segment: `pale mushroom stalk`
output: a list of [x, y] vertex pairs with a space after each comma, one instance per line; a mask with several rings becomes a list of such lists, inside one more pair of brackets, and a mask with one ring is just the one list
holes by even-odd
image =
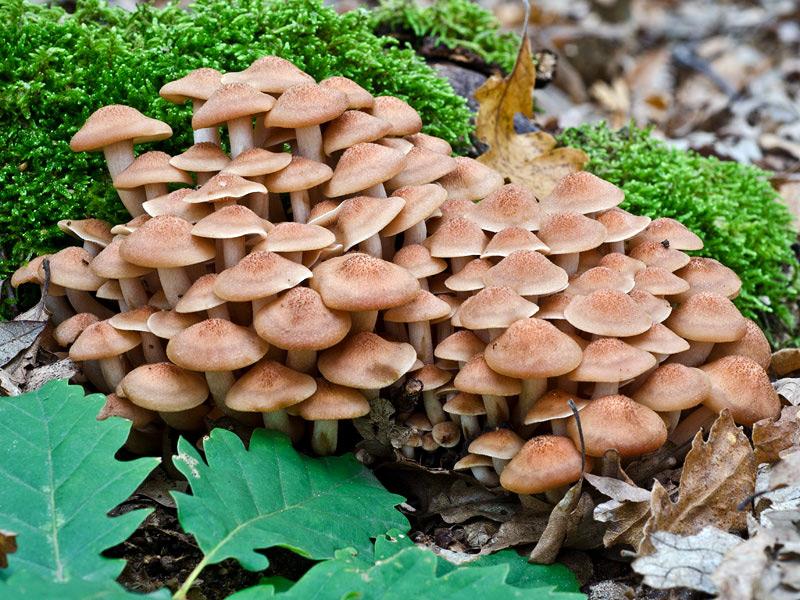
[[678, 426], [680, 419], [681, 414], [682, 410], [674, 410], [676, 411], [660, 412], [658, 413], [661, 417], [665, 424], [667, 428], [668, 434], [672, 434]]
[[151, 333], [143, 330], [140, 334], [142, 341], [142, 345], [141, 345], [145, 360], [148, 363], [158, 363], [167, 361], [166, 354], [161, 339]]
[[144, 189], [145, 195], [148, 200], [161, 196], [166, 195], [169, 191], [167, 184], [159, 182], [160, 183], [153, 183], [144, 185]]
[[613, 395], [617, 393], [619, 389], [619, 382], [596, 382], [593, 391], [592, 395], [592, 399], [600, 398], [600, 397]]
[[[193, 134], [194, 143], [210, 142], [219, 145], [220, 143], [220, 137], [218, 127], [209, 127], [207, 128], [194, 129]], [[205, 104], [205, 100], [197, 99], [192, 99], [193, 114], [196, 114], [201, 107]], [[198, 181], [199, 179], [199, 174], [198, 175]]]
[[481, 429], [478, 417], [474, 415], [460, 415], [459, 418], [464, 438], [468, 440], [474, 438], [479, 434]]
[[444, 411], [441, 403], [435, 395], [435, 390], [422, 390], [423, 402], [426, 415], [432, 425], [435, 425], [443, 422], [447, 420], [447, 416]]
[[[246, 203], [250, 209], [260, 217], [269, 220], [270, 213], [269, 198], [267, 193], [254, 192], [246, 197]], [[265, 180], [265, 176], [250, 177], [251, 180], [263, 185]]]
[[149, 297], [140, 279], [136, 278], [122, 278], [117, 281], [119, 281], [120, 289], [127, 305], [131, 308], [138, 308], [147, 304]]
[[695, 366], [702, 365], [706, 360], [713, 348], [715, 342], [702, 342], [689, 340], [690, 349], [677, 356], [673, 362], [678, 362], [687, 366]]
[[403, 241], [405, 245], [421, 244], [427, 237], [427, 228], [425, 220], [423, 220], [414, 225], [403, 233]]
[[373, 197], [382, 198], [386, 198], [387, 196], [383, 183], [378, 183], [364, 190], [364, 195]]
[[426, 364], [431, 364], [434, 360], [432, 333], [429, 321], [421, 321], [419, 322], [408, 322], [408, 329], [409, 343], [416, 349], [419, 359]]
[[262, 413], [263, 424], [266, 428], [272, 430], [279, 431], [290, 437], [293, 437], [293, 428], [288, 413], [283, 409], [275, 411]]
[[254, 147], [254, 136], [251, 116], [245, 116], [227, 122], [231, 153], [231, 158], [235, 158], [243, 152]]
[[351, 313], [352, 324], [351, 329], [351, 333], [365, 332], [372, 332], [374, 329], [377, 321], [378, 311], [374, 310], [375, 311], [357, 311]]
[[50, 315], [53, 322], [57, 325], [74, 315], [75, 313], [65, 297], [63, 296], [52, 296], [48, 294], [45, 298], [45, 307]]
[[226, 239], [222, 239], [223, 259], [224, 267], [229, 268], [236, 265], [246, 254], [245, 240], [243, 236]]
[[325, 162], [326, 158], [323, 151], [323, 147], [321, 131], [319, 125], [310, 125], [312, 126], [296, 128], [296, 137], [298, 150], [298, 154], [303, 157], [319, 162]]
[[497, 473], [489, 467], [481, 466], [477, 466], [469, 468], [472, 474], [475, 479], [486, 487], [496, 487], [499, 483]]
[[166, 411], [159, 411], [158, 413], [162, 420], [169, 426], [179, 431], [195, 431], [201, 429], [204, 424], [204, 419], [207, 413], [207, 409], [202, 405], [192, 409], [168, 412]]
[[[103, 150], [109, 172], [112, 179], [127, 168], [134, 161], [133, 140], [124, 140], [104, 147]], [[136, 189], [128, 190], [117, 189], [117, 192], [125, 207], [132, 216], [138, 216], [145, 213], [141, 205], [146, 199], [144, 192]]]
[[231, 320], [230, 312], [228, 308], [227, 303], [226, 303], [207, 309], [208, 318], [216, 318], [228, 320]]
[[86, 291], [65, 288], [66, 295], [75, 312], [80, 313], [86, 312], [91, 313], [102, 319], [107, 319], [113, 316], [113, 312], [98, 301]]
[[482, 397], [486, 411], [487, 424], [491, 427], [496, 427], [501, 424], [508, 421], [510, 414], [508, 404], [504, 397], [495, 395], [482, 395]]
[[112, 391], [116, 389], [120, 382], [125, 376], [127, 372], [124, 359], [121, 355], [98, 360], [99, 366], [107, 385]]
[[552, 261], [566, 271], [569, 276], [575, 274], [579, 266], [580, 257], [580, 253], [570, 253], [550, 257]]
[[[317, 353], [315, 350], [288, 350], [286, 360], [287, 366], [301, 373], [312, 373], [316, 367]], [[320, 421], [315, 421], [316, 423]]]
[[384, 321], [384, 327], [387, 334], [392, 338], [398, 341], [408, 341], [408, 336], [406, 328], [403, 323], [392, 322], [388, 321]]
[[613, 242], [608, 242], [608, 253], [616, 253], [625, 254], [625, 244], [624, 240]]
[[436, 324], [436, 332], [437, 340], [441, 341], [447, 338], [454, 332], [454, 328], [450, 319], [446, 319]]
[[684, 418], [669, 436], [668, 440], [677, 446], [680, 446], [691, 441], [699, 430], [707, 431], [719, 415], [705, 406], [701, 405]]
[[191, 286], [192, 282], [183, 268], [179, 267], [161, 267], [157, 269], [161, 285], [167, 300], [173, 308], [177, 305], [181, 298]]
[[324, 456], [333, 454], [336, 450], [338, 442], [338, 420], [318, 420], [313, 423], [311, 442], [312, 448], [317, 455]]
[[290, 191], [290, 199], [293, 217], [293, 221], [299, 223], [307, 223], [309, 217], [311, 206], [308, 190]]
[[492, 461], [494, 468], [495, 472], [500, 475], [505, 467], [510, 461], [510, 459], [504, 459], [492, 457]]
[[375, 234], [358, 244], [361, 251], [377, 258], [383, 258], [383, 246], [379, 234]]
[[459, 272], [474, 258], [469, 256], [462, 257], [456, 257], [450, 258], [452, 273], [454, 274]]
[[547, 390], [547, 379], [538, 378], [536, 379], [528, 379], [522, 380], [521, 390], [515, 412], [515, 419], [517, 424], [522, 424], [529, 410], [534, 406], [536, 402]]

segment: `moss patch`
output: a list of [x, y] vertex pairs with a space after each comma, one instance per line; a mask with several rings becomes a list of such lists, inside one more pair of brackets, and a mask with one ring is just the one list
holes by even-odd
[[703, 238], [706, 246], [699, 254], [717, 259], [738, 273], [743, 283], [741, 294], [734, 302], [747, 317], [760, 320], [773, 334], [773, 342], [783, 328], [791, 334], [795, 326], [792, 304], [796, 304], [797, 261], [792, 248], [797, 236], [791, 225], [789, 212], [769, 183], [768, 173], [758, 168], [701, 156], [697, 152], [672, 149], [643, 129], [629, 128], [613, 131], [604, 124], [569, 129], [560, 138], [561, 143], [583, 149], [591, 158], [587, 170], [622, 187], [627, 195], [623, 207], [634, 213], [656, 217], [671, 217], [680, 221]]

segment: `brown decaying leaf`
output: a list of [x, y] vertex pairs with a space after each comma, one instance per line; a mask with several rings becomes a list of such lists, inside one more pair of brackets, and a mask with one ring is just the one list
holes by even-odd
[[556, 182], [567, 174], [580, 170], [589, 161], [585, 153], [573, 148], [556, 148], [557, 141], [550, 135], [541, 131], [518, 134], [514, 127], [514, 117], [518, 112], [529, 118], [533, 118], [533, 90], [536, 74], [528, 38], [525, 36], [513, 71], [505, 78], [495, 75], [491, 77], [474, 93], [479, 105], [476, 123], [476, 135], [490, 147], [478, 160], [498, 171], [512, 182], [528, 188], [539, 198], [549, 194]]
[[685, 535], [692, 535], [709, 525], [726, 531], [735, 530], [745, 530], [747, 525], [746, 512], [737, 510], [739, 503], [752, 496], [755, 487], [756, 463], [753, 450], [745, 434], [734, 423], [729, 412], [725, 409], [713, 425], [707, 442], [703, 442], [702, 435], [698, 433], [686, 458], [680, 480], [678, 500], [673, 503], [664, 487], [656, 480], [652, 491], [651, 502], [652, 515], [645, 527], [645, 533], [648, 537], [642, 545], [641, 553], [648, 554], [654, 550], [649, 535], [661, 531]]
[[0, 568], [8, 568], [8, 554], [11, 554], [17, 551], [16, 533], [0, 529]]
[[770, 370], [778, 377], [782, 377], [800, 369], [800, 349], [796, 348], [787, 348], [776, 351], [772, 355], [770, 365]]
[[598, 522], [606, 523], [606, 529], [603, 536], [603, 543], [606, 548], [618, 545], [631, 545], [637, 552], [644, 538], [643, 531], [645, 525], [650, 516], [650, 491], [615, 478], [586, 474], [585, 479], [599, 491], [612, 500], [595, 506], [594, 517]]
[[752, 439], [755, 450], [756, 464], [771, 463], [779, 460], [781, 452], [795, 446], [800, 446], [800, 406], [784, 406], [778, 419], [769, 418], [754, 423], [752, 431]]
[[773, 382], [773, 386], [777, 393], [791, 404], [795, 406], [800, 405], [800, 379], [796, 378], [783, 378]]

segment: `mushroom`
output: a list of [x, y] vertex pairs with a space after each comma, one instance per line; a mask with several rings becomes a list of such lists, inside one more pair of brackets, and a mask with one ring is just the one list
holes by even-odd
[[494, 487], [499, 484], [499, 480], [493, 468], [492, 459], [487, 456], [483, 456], [476, 454], [468, 454], [453, 465], [453, 470], [456, 471], [469, 469], [476, 480], [487, 487]]
[[91, 256], [95, 256], [112, 241], [113, 237], [110, 224], [105, 221], [98, 219], [88, 219], [78, 220], [67, 219], [58, 221], [57, 225], [60, 230], [82, 241], [83, 247]]
[[620, 188], [586, 171], [579, 171], [565, 176], [558, 181], [551, 192], [542, 202], [546, 210], [550, 212], [576, 212], [582, 214], [590, 214], [611, 209], [620, 204], [624, 199], [624, 193]]
[[97, 360], [109, 391], [113, 391], [126, 374], [126, 365], [123, 354], [138, 346], [141, 342], [141, 338], [136, 332], [116, 330], [106, 319], [89, 325], [76, 338], [69, 350], [69, 357], [76, 362], [91, 361]]
[[420, 369], [409, 372], [409, 378], [418, 382], [422, 389], [423, 402], [426, 414], [430, 422], [434, 426], [447, 420], [447, 418], [440, 402], [437, 397], [437, 391], [450, 381], [451, 375], [446, 371], [430, 364], [427, 364]]
[[711, 391], [711, 382], [709, 378], [702, 370], [676, 363], [661, 366], [652, 373], [642, 385], [631, 394], [632, 399], [640, 404], [660, 413], [666, 413], [665, 417], [670, 434], [677, 425], [681, 411], [697, 406], [709, 398]]
[[510, 461], [524, 445], [524, 440], [510, 429], [496, 429], [485, 433], [475, 439], [469, 444], [468, 451], [473, 454], [490, 457], [497, 474], [502, 476], [503, 470]]
[[690, 295], [702, 292], [716, 293], [731, 299], [737, 297], [741, 288], [741, 281], [735, 272], [713, 259], [701, 257], [691, 257], [689, 263], [676, 271], [675, 275], [684, 280], [690, 286], [688, 290], [674, 298], [678, 302], [684, 302]]
[[221, 298], [214, 293], [214, 288], [218, 275], [214, 273], [209, 273], [198, 278], [185, 293], [175, 307], [175, 312], [179, 314], [196, 313], [206, 313], [208, 318], [232, 320], [226, 299]]
[[503, 258], [508, 256], [514, 252], [519, 250], [536, 251], [547, 254], [549, 249], [536, 235], [524, 228], [515, 226], [505, 228], [495, 234], [485, 248], [481, 258], [499, 257]]
[[394, 219], [403, 208], [405, 201], [402, 197], [376, 198], [365, 196], [357, 196], [343, 201], [338, 208], [334, 230], [337, 242], [341, 243], [345, 252], [359, 244], [362, 252], [383, 259], [383, 249], [378, 233]]
[[432, 257], [443, 258], [449, 258], [451, 263], [451, 269], [454, 274], [462, 270], [471, 257], [481, 256], [489, 240], [481, 228], [474, 222], [465, 216], [454, 216], [443, 221], [435, 231], [423, 243], [430, 251]]
[[324, 195], [330, 198], [343, 196], [361, 192], [365, 195], [386, 198], [386, 193], [383, 183], [395, 176], [403, 169], [405, 162], [405, 156], [399, 151], [372, 143], [362, 143], [352, 146], [344, 151], [338, 161], [330, 180], [323, 185], [322, 190]]
[[726, 356], [699, 368], [707, 375], [711, 382], [711, 393], [705, 401], [707, 407], [718, 413], [727, 408], [736, 423], [749, 426], [762, 419], [777, 417], [781, 410], [781, 402], [764, 369], [753, 360], [743, 356]]
[[[68, 247], [48, 257], [50, 269], [50, 282], [64, 288], [66, 295], [76, 312], [90, 312], [103, 319], [109, 318], [113, 313], [107, 308], [96, 300], [89, 292], [98, 290], [106, 281], [95, 274], [89, 267], [93, 257], [81, 247]], [[40, 262], [38, 268], [38, 276], [41, 282], [45, 280], [44, 262]]]
[[537, 305], [521, 297], [509, 287], [486, 287], [476, 294], [468, 298], [461, 304], [456, 313], [458, 325], [474, 331], [487, 330], [491, 339], [495, 339], [514, 322], [533, 316], [538, 310]]
[[625, 241], [632, 238], [646, 228], [651, 221], [649, 217], [645, 216], [636, 216], [621, 209], [614, 207], [598, 215], [595, 219], [604, 226], [607, 232], [606, 239], [606, 243], [610, 252], [624, 254], [625, 248]]
[[627, 344], [623, 341], [615, 338], [598, 338], [590, 343], [584, 348], [581, 363], [576, 369], [567, 375], [569, 380], [581, 382], [595, 382], [593, 399], [617, 393], [620, 383], [636, 377], [649, 370], [657, 364], [655, 357], [651, 354]]
[[448, 156], [452, 154], [452, 147], [446, 140], [424, 133], [416, 133], [405, 136], [405, 139], [412, 143], [414, 146], [422, 147], [437, 153], [443, 154]]
[[122, 295], [129, 308], [137, 308], [148, 304], [148, 295], [141, 278], [153, 270], [149, 268], [135, 265], [123, 259], [120, 253], [121, 244], [124, 238], [119, 236], [113, 239], [89, 264], [89, 269], [97, 276], [105, 279], [118, 281]]
[[480, 226], [483, 230], [497, 233], [509, 227], [519, 227], [527, 231], [534, 231], [539, 229], [541, 218], [540, 206], [533, 193], [527, 189], [517, 184], [507, 184], [492, 192], [476, 204], [469, 217]]
[[456, 168], [437, 181], [447, 192], [450, 200], [464, 200], [472, 202], [484, 198], [504, 185], [503, 176], [495, 170], [471, 158], [465, 157], [455, 157]]
[[463, 367], [466, 362], [476, 355], [484, 352], [486, 344], [471, 331], [467, 330], [458, 330], [438, 343], [434, 351], [435, 357], [447, 360], [458, 361], [459, 367]]
[[192, 223], [196, 223], [213, 212], [213, 208], [207, 204], [203, 203], [192, 203], [185, 201], [186, 197], [196, 191], [191, 188], [181, 188], [165, 195], [154, 198], [143, 203], [143, 207], [146, 213], [151, 217], [166, 215], [171, 215]]
[[422, 122], [418, 113], [406, 102], [398, 98], [391, 96], [378, 96], [373, 99], [373, 103], [369, 110], [372, 115], [385, 121], [391, 125], [391, 129], [386, 135], [399, 137], [420, 132], [422, 128]]
[[45, 287], [45, 271], [43, 267], [43, 262], [53, 255], [45, 254], [32, 259], [26, 264], [20, 267], [11, 275], [10, 282], [13, 288], [17, 288], [26, 283], [33, 283], [38, 285], [47, 310], [53, 322], [57, 325], [74, 315], [75, 313], [66, 298], [66, 290], [62, 287], [54, 284], [48, 280]]
[[189, 174], [173, 166], [170, 162], [171, 157], [166, 153], [158, 151], [151, 151], [140, 155], [125, 169], [113, 178], [114, 187], [118, 189], [130, 189], [143, 188], [147, 200], [168, 194], [167, 183], [174, 183], [193, 184], [192, 179]]
[[381, 119], [357, 110], [347, 110], [330, 122], [326, 127], [323, 138], [323, 153], [329, 156], [340, 150], [346, 149], [359, 143], [373, 142], [385, 136], [391, 129], [391, 125]]
[[557, 265], [564, 269], [570, 275], [576, 273], [579, 263], [581, 253], [598, 247], [606, 241], [607, 231], [602, 224], [577, 212], [563, 212], [548, 215], [543, 218], [538, 234], [542, 242], [548, 246], [549, 254]]
[[[167, 101], [177, 104], [183, 104], [188, 100], [192, 100], [192, 110], [194, 115], [220, 86], [222, 74], [214, 68], [203, 67], [191, 71], [184, 76], [163, 85], [159, 91], [159, 95]], [[216, 127], [194, 129], [194, 143], [210, 142], [218, 145], [220, 143], [219, 132]]]
[[645, 263], [648, 267], [660, 267], [673, 272], [687, 265], [690, 261], [690, 257], [683, 252], [670, 247], [667, 242], [644, 242], [632, 248], [628, 253], [630, 257]]
[[220, 208], [202, 219], [195, 224], [191, 232], [193, 236], [210, 239], [221, 240], [223, 256], [223, 268], [233, 267], [243, 259], [246, 253], [245, 240], [247, 235], [254, 235], [263, 239], [266, 235], [265, 222], [261, 217], [245, 206], [235, 204]]
[[[569, 438], [558, 436], [543, 435], [532, 438], [525, 443], [508, 463], [500, 475], [500, 483], [503, 488], [521, 495], [529, 495], [555, 491], [580, 479], [583, 475], [583, 461], [581, 453]], [[561, 494], [548, 495], [548, 499], [558, 501]]]
[[352, 80], [346, 77], [340, 76], [331, 76], [319, 82], [320, 86], [334, 89], [345, 94], [347, 100], [348, 108], [353, 109], [371, 109], [374, 105], [374, 98], [369, 92]]
[[478, 435], [481, 428], [478, 418], [486, 414], [486, 410], [480, 396], [463, 392], [459, 392], [446, 401], [442, 407], [443, 411], [459, 422], [465, 438], [469, 440]]
[[166, 355], [159, 339], [149, 330], [148, 323], [149, 317], [157, 311], [154, 307], [145, 305], [113, 316], [109, 319], [109, 323], [117, 330], [138, 332], [141, 338], [142, 349], [145, 360], [149, 363], [158, 363], [166, 360]]
[[424, 185], [401, 187], [393, 191], [392, 197], [399, 197], [406, 200], [401, 210], [382, 231], [382, 236], [391, 237], [403, 232], [403, 246], [407, 247], [414, 244], [421, 244], [427, 236], [427, 229], [426, 220], [447, 200], [447, 193], [441, 186], [434, 184], [424, 184]]
[[566, 436], [566, 419], [574, 414], [569, 402], [571, 400], [579, 412], [591, 402], [561, 389], [554, 389], [547, 392], [537, 400], [524, 416], [522, 421], [523, 425], [534, 425], [549, 421], [553, 435]]
[[750, 358], [765, 370], [769, 368], [771, 362], [772, 352], [771, 347], [765, 335], [757, 324], [749, 319], [745, 319], [746, 331], [745, 335], [738, 340], [731, 342], [717, 343], [708, 357], [708, 361], [713, 361], [725, 356], [736, 355], [744, 356]]
[[483, 279], [487, 286], [508, 286], [516, 292], [534, 302], [542, 295], [547, 295], [559, 292], [567, 288], [568, 284], [568, 277], [564, 269], [554, 264], [541, 254], [531, 250], [517, 250], [501, 260], [484, 274]]
[[521, 391], [521, 382], [493, 371], [486, 362], [482, 353], [472, 357], [460, 370], [454, 380], [454, 385], [458, 391], [482, 395], [487, 414], [487, 424], [492, 427], [496, 427], [509, 419], [509, 408], [505, 397], [518, 395]]
[[633, 247], [646, 242], [667, 242], [671, 248], [678, 250], [699, 250], [703, 248], [703, 243], [701, 239], [682, 224], [675, 219], [667, 218], [659, 218], [652, 221], [645, 230], [636, 236], [631, 242]]
[[385, 182], [385, 188], [390, 190], [409, 186], [416, 186], [430, 183], [439, 179], [455, 169], [456, 163], [454, 159], [449, 156], [434, 152], [421, 147], [413, 146], [405, 155], [405, 159], [402, 170]]
[[265, 239], [253, 248], [253, 252], [266, 250], [282, 254], [285, 259], [298, 263], [309, 264], [305, 261], [303, 253], [307, 252], [320, 254], [322, 250], [332, 247], [337, 242], [333, 233], [327, 229], [313, 224], [289, 222], [282, 222], [267, 232]]
[[[182, 170], [196, 173], [198, 185], [204, 185], [211, 177], [224, 169], [232, 160], [223, 152], [218, 143], [200, 142], [195, 144], [181, 154], [172, 157], [169, 162], [172, 166]], [[195, 130], [196, 134], [204, 130]], [[216, 132], [216, 127], [212, 130]]]
[[419, 289], [412, 300], [402, 305], [390, 308], [384, 313], [384, 322], [407, 323], [409, 341], [415, 349], [420, 360], [424, 363], [428, 364], [433, 362], [433, 342], [430, 324], [431, 321], [448, 316], [451, 312], [450, 305], [426, 290]]
[[564, 310], [564, 316], [569, 323], [580, 330], [600, 336], [617, 336], [624, 337], [636, 335], [643, 333], [651, 327], [653, 320], [631, 297], [622, 292], [616, 290], [600, 289], [592, 292], [585, 296], [575, 296]]
[[270, 174], [265, 177], [265, 184], [271, 192], [280, 193], [289, 193], [291, 204], [293, 221], [307, 224], [311, 207], [311, 201], [308, 191], [331, 179], [333, 172], [329, 165], [298, 156], [293, 156], [289, 165], [281, 170]]
[[[257, 183], [264, 184], [266, 179], [266, 175], [283, 169], [290, 164], [292, 158], [291, 154], [283, 152], [273, 152], [260, 148], [252, 148], [241, 153], [229, 164], [224, 168], [225, 172], [248, 178]], [[247, 199], [249, 207], [260, 217], [267, 219], [270, 217], [268, 196], [266, 192], [253, 192]]]

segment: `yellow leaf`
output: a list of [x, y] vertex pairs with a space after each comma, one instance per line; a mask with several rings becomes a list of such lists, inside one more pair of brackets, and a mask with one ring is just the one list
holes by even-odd
[[519, 134], [514, 130], [514, 114], [519, 113], [529, 118], [533, 118], [533, 90], [535, 82], [535, 69], [532, 58], [529, 39], [525, 36], [513, 71], [505, 78], [495, 75], [488, 79], [474, 94], [479, 104], [476, 128], [477, 136], [490, 147], [478, 160], [497, 170], [512, 182], [527, 187], [539, 198], [549, 194], [558, 180], [568, 174], [582, 169], [588, 160], [586, 154], [580, 150], [572, 148], [556, 148], [556, 140], [549, 134], [541, 131]]

